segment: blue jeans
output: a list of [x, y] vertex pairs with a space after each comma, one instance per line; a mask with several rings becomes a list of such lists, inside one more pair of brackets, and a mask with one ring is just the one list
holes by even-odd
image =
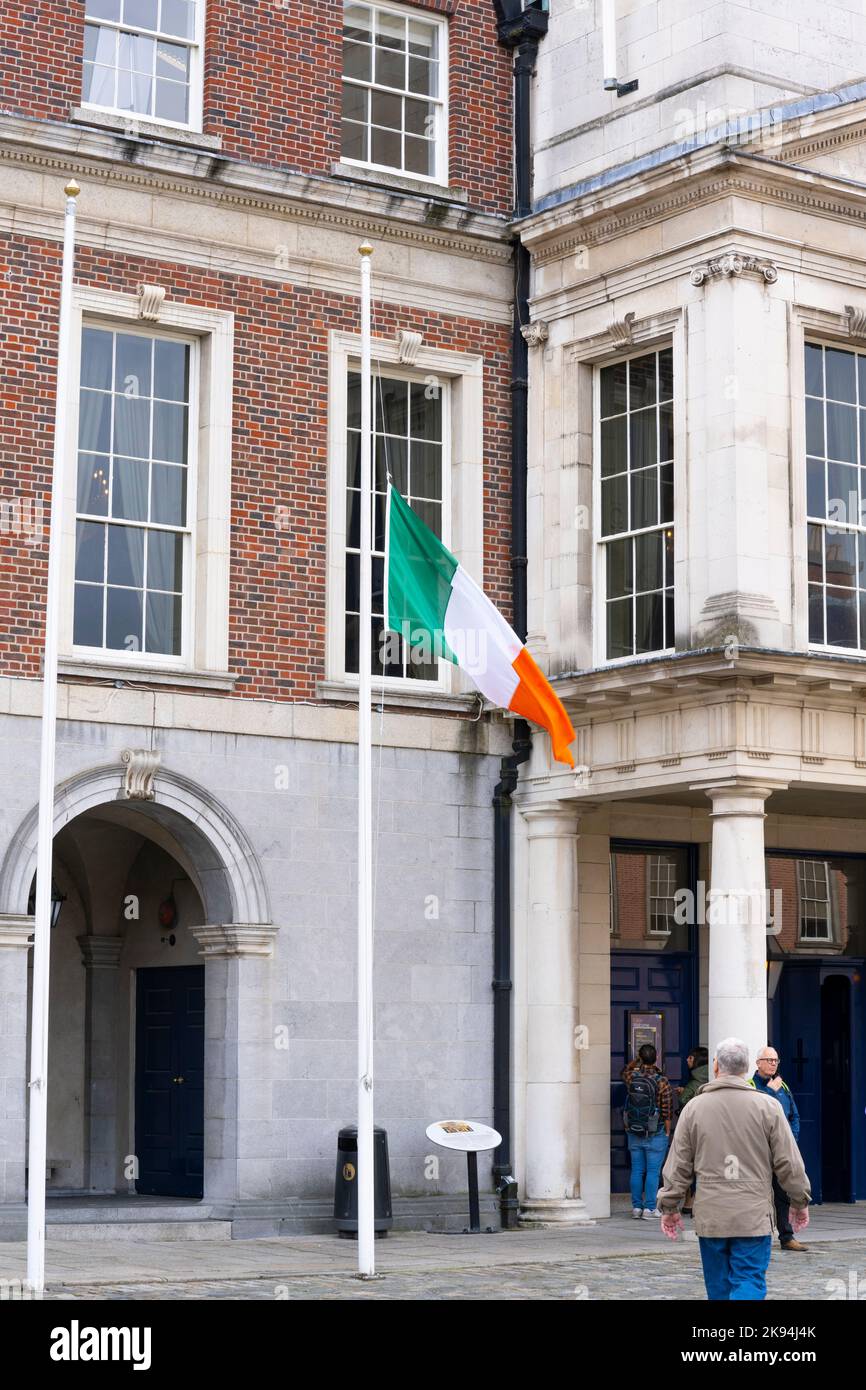
[[766, 1273], [770, 1259], [772, 1238], [768, 1235], [759, 1237], [742, 1237], [720, 1238], [698, 1237], [708, 1301], [731, 1301], [764, 1300], [766, 1296]]
[[631, 1164], [630, 1189], [633, 1208], [655, 1209], [660, 1173], [667, 1152], [668, 1138], [663, 1129], [650, 1138], [641, 1138], [628, 1134], [627, 1138]]

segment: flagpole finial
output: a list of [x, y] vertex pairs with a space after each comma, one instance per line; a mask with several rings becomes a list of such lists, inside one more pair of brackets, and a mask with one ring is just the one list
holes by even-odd
[[374, 248], [369, 242], [365, 240], [358, 249], [360, 255], [367, 257], [372, 255]]
[[67, 197], [74, 198], [80, 194], [81, 190], [80, 186], [73, 176], [65, 186], [64, 191]]

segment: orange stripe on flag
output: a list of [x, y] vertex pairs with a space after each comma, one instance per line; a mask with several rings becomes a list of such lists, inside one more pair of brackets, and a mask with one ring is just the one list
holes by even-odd
[[510, 710], [547, 729], [551, 737], [555, 759], [574, 767], [574, 760], [568, 745], [576, 738], [575, 732], [564, 707], [525, 646], [513, 663], [513, 667], [520, 680], [509, 705]]

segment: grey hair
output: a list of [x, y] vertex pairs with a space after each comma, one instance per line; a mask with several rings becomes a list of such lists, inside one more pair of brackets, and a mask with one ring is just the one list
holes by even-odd
[[743, 1076], [749, 1068], [749, 1050], [747, 1044], [739, 1038], [729, 1037], [720, 1042], [717, 1046], [715, 1056], [721, 1074], [737, 1076]]

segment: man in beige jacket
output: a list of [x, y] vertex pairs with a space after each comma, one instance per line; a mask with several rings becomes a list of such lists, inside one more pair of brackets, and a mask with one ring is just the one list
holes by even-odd
[[773, 1174], [791, 1202], [791, 1223], [795, 1233], [808, 1225], [809, 1182], [786, 1117], [778, 1101], [753, 1089], [745, 1077], [749, 1069], [748, 1047], [740, 1039], [730, 1038], [718, 1044], [713, 1066], [714, 1080], [705, 1084], [682, 1112], [663, 1171], [663, 1186], [657, 1201], [663, 1233], [674, 1241], [683, 1225], [679, 1212], [695, 1177], [697, 1185], [693, 1208], [708, 1300], [764, 1300], [774, 1224]]

